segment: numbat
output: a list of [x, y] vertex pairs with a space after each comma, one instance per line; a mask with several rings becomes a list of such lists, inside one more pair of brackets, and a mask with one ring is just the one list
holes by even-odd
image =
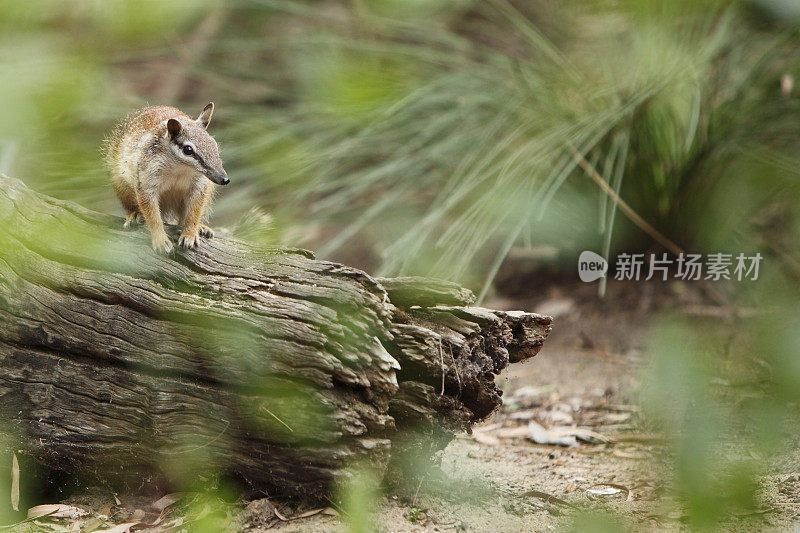
[[174, 219], [183, 226], [178, 245], [189, 248], [196, 248], [200, 236], [211, 238], [214, 232], [203, 223], [216, 188], [215, 184], [226, 185], [230, 181], [220, 159], [218, 145], [207, 131], [215, 105], [209, 102], [196, 120], [174, 107], [162, 106], [146, 107], [131, 114], [117, 126], [106, 142], [106, 161], [114, 189], [127, 213], [124, 227], [144, 221], [149, 229], [154, 249], [166, 253], [173, 251], [173, 245], [164, 229], [164, 219]]

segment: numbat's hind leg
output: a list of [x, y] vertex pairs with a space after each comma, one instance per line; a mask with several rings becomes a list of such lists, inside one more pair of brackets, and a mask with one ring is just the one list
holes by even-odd
[[138, 210], [134, 210], [127, 214], [125, 222], [123, 226], [124, 228], [128, 228], [132, 224], [140, 224], [144, 223], [144, 218]]
[[209, 238], [213, 237], [214, 236], [214, 232], [213, 231], [209, 226], [201, 224], [199, 227], [199, 234], [204, 237]]

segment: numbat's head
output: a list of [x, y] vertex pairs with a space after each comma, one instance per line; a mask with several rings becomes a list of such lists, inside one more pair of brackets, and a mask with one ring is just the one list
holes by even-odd
[[206, 130], [210, 122], [214, 108], [214, 103], [208, 103], [196, 120], [181, 120], [174, 118], [168, 119], [167, 126], [170, 152], [179, 162], [195, 169], [209, 178], [213, 182], [224, 186], [230, 181], [220, 159], [217, 142], [210, 136]]

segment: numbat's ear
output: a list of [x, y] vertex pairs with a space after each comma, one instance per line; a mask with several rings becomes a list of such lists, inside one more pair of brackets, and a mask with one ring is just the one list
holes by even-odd
[[167, 121], [167, 129], [169, 133], [172, 138], [176, 137], [182, 130], [182, 124], [177, 120], [172, 118]]
[[200, 124], [205, 128], [207, 128], [209, 124], [214, 110], [214, 106], [213, 102], [209, 102], [204, 108], [203, 110], [196, 120]]

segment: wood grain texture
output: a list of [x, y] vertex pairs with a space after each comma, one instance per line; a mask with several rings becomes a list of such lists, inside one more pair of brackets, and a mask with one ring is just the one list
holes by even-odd
[[[204, 471], [228, 472], [256, 489], [284, 495], [325, 496], [354, 460], [366, 460], [383, 469], [409, 441], [404, 435], [433, 439], [425, 454], [446, 444], [457, 430], [466, 430], [501, 405], [494, 378], [510, 363], [536, 355], [550, 330], [550, 318], [528, 313], [511, 313], [471, 307], [471, 293], [451, 284], [408, 278], [377, 280], [354, 268], [316, 259], [306, 250], [257, 247], [233, 240], [203, 239], [196, 250], [181, 250], [169, 258], [152, 252], [146, 229], [122, 230], [122, 220], [37, 194], [16, 180], [0, 176], [0, 341], [0, 430], [13, 435], [28, 453], [51, 468], [107, 472], [151, 470], [175, 476], [175, 469], [200, 464]], [[178, 229], [167, 227], [174, 240]]]

